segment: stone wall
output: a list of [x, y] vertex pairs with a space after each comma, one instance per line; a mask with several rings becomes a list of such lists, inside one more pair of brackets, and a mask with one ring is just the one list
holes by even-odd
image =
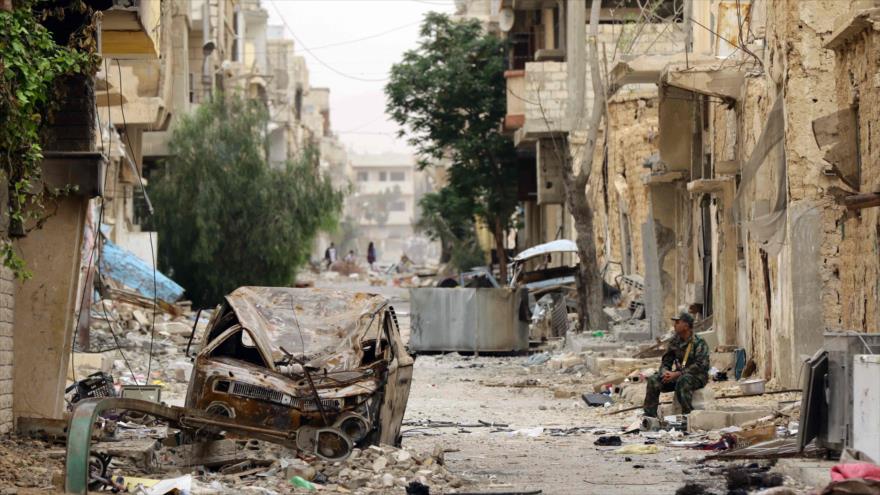
[[[880, 208], [867, 208], [856, 212], [829, 218], [828, 223], [835, 221], [839, 224], [839, 286], [840, 302], [839, 325], [842, 329], [869, 332], [880, 332], [880, 302], [878, 296], [878, 284], [880, 280]], [[878, 86], [880, 67], [880, 33], [869, 27], [837, 49], [836, 64], [836, 87], [838, 109], [857, 107], [857, 126], [860, 161], [860, 179], [857, 185], [860, 192], [871, 192], [880, 190], [880, 144], [880, 126], [876, 125], [880, 112], [880, 92]], [[856, 139], [851, 134], [848, 139]]]
[[644, 161], [657, 151], [658, 123], [656, 94], [647, 93], [640, 95], [620, 95], [609, 103], [609, 120], [607, 146], [607, 160], [594, 160], [590, 183], [591, 200], [594, 207], [594, 233], [596, 240], [598, 258], [601, 266], [608, 265], [605, 275], [606, 281], [613, 283], [615, 278], [622, 273], [645, 276], [642, 236], [642, 225], [647, 221], [650, 207], [647, 189], [642, 179], [646, 171]]
[[13, 427], [13, 325], [15, 283], [12, 271], [5, 267], [0, 267], [0, 434], [8, 433]]
[[548, 61], [546, 62], [528, 62], [525, 66], [525, 94], [523, 98], [525, 102], [525, 120], [522, 131], [527, 134], [553, 132], [558, 132], [566, 129], [565, 123], [568, 97], [567, 78], [567, 63]]

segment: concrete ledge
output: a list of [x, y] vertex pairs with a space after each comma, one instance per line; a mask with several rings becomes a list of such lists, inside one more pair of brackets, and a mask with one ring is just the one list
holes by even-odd
[[692, 432], [695, 431], [709, 431], [724, 428], [729, 426], [740, 425], [773, 414], [773, 409], [764, 407], [756, 408], [732, 406], [718, 407], [709, 410], [696, 410], [691, 413], [688, 418], [688, 430]]

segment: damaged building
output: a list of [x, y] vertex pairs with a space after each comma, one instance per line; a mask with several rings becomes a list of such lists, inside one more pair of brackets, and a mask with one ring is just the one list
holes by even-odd
[[[594, 238], [601, 271], [608, 284], [619, 284], [623, 277], [642, 281], [649, 339], [666, 333], [670, 316], [689, 309], [714, 330], [718, 347], [744, 349], [761, 377], [783, 386], [796, 386], [802, 361], [822, 345], [823, 331], [876, 332], [878, 263], [868, 254], [877, 251], [876, 174], [871, 174], [873, 101], [875, 72], [876, 5], [870, 1], [749, 1], [717, 0], [702, 2], [664, 2], [661, 9], [648, 14], [629, 2], [603, 2], [597, 43], [608, 96], [606, 114], [587, 190], [594, 213]], [[593, 99], [582, 23], [588, 23], [590, 2], [510, 1], [491, 6], [469, 1], [470, 14], [510, 41], [510, 64], [506, 73], [508, 113], [504, 123], [519, 151], [525, 220], [516, 243], [522, 249], [559, 238], [575, 239], [574, 223], [564, 204], [559, 151], [568, 149], [576, 157]]]

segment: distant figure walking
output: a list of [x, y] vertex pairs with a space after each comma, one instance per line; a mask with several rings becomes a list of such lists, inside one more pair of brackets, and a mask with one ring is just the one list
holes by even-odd
[[332, 241], [330, 245], [325, 251], [325, 261], [327, 265], [328, 270], [332, 264], [337, 260], [337, 251], [334, 243]]
[[371, 270], [375, 270], [374, 264], [377, 260], [377, 255], [375, 247], [373, 242], [371, 241], [368, 246], [367, 253], [367, 260], [369, 264]]
[[344, 261], [347, 263], [354, 263], [355, 261], [355, 254], [353, 250], [350, 250], [346, 256], [345, 255]]

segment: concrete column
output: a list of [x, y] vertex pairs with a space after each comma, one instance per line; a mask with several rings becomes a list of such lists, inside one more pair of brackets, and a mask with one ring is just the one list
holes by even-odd
[[28, 236], [17, 241], [16, 246], [34, 277], [17, 285], [16, 292], [14, 341], [15, 365], [14, 372], [14, 399], [13, 404], [15, 416], [62, 418], [65, 404], [63, 398], [75, 323], [75, 308], [80, 267], [82, 240], [88, 202], [85, 197], [70, 196], [59, 201], [57, 213], [49, 218], [41, 229], [30, 232]]
[[575, 124], [585, 112], [586, 70], [586, 0], [571, 0], [566, 3], [566, 50], [567, 72], [568, 104], [568, 114], [565, 119], [569, 122], [568, 129], [573, 129]]

